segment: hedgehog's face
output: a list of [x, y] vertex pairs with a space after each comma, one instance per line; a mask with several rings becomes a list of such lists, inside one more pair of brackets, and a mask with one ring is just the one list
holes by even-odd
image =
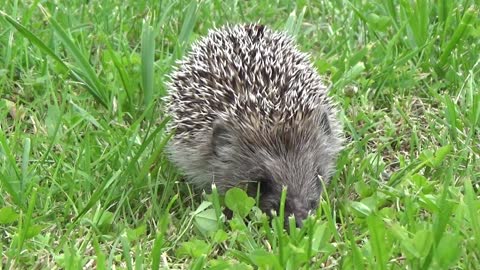
[[[310, 214], [314, 214], [318, 206], [318, 201], [322, 190], [318, 186], [313, 186], [307, 191], [303, 193], [290, 184], [290, 187], [287, 186], [287, 194], [284, 211], [285, 215], [285, 224], [288, 224], [288, 217], [293, 216], [295, 217], [297, 227], [301, 227], [304, 219]], [[260, 183], [260, 191], [261, 195], [260, 200], [260, 207], [264, 212], [269, 213], [273, 211], [279, 213], [280, 209], [281, 195], [283, 186], [273, 181], [268, 180]]]
[[255, 196], [260, 183], [260, 208], [269, 215], [272, 210], [279, 212], [281, 196], [283, 186], [287, 186], [287, 197], [285, 207], [285, 216], [294, 215], [298, 226], [311, 213], [316, 210], [322, 189], [322, 180], [328, 181], [330, 172], [334, 162], [335, 151], [331, 151], [329, 147], [334, 145], [334, 141], [330, 143], [328, 133], [319, 128], [305, 132], [289, 132], [290, 138], [284, 135], [288, 132], [282, 131], [263, 137], [258, 137], [247, 142], [246, 136], [236, 131], [231, 131], [229, 126], [218, 122], [214, 124], [212, 140], [214, 176], [223, 180], [216, 182], [231, 186], [237, 186], [243, 181], [251, 181], [249, 190], [250, 196]]

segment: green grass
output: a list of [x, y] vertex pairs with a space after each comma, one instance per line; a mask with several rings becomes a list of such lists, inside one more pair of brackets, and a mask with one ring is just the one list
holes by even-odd
[[[79, 1], [11, 1], [1, 7], [0, 36], [0, 269], [76, 269], [80, 268], [119, 269], [480, 269], [480, 13], [478, 0], [416, 0], [256, 1]], [[282, 219], [275, 219], [272, 224], [240, 191], [233, 191], [224, 199], [216, 193], [197, 197], [165, 157], [163, 151], [169, 135], [164, 132], [166, 120], [157, 101], [165, 92], [165, 80], [175, 61], [185, 53], [191, 43], [213, 27], [236, 22], [260, 22], [295, 35], [301, 49], [310, 53], [317, 69], [332, 80], [332, 97], [338, 102], [348, 142], [338, 161], [338, 169], [315, 216], [300, 230], [282, 231]], [[221, 209], [227, 206], [234, 210], [234, 218], [225, 222]]]

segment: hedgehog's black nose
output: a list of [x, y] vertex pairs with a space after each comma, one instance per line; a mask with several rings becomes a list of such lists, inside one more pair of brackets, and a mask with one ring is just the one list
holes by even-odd
[[[297, 228], [301, 228], [303, 225], [303, 220], [307, 218], [308, 214], [308, 211], [302, 209], [294, 211], [293, 215], [295, 219], [295, 223]], [[289, 223], [288, 217], [291, 215], [286, 215], [285, 218], [285, 224], [288, 225]]]
[[295, 219], [297, 228], [301, 228], [303, 225], [303, 219], [297, 218]]
[[308, 214], [308, 211], [304, 209], [300, 209], [295, 212], [295, 216], [296, 226], [299, 228], [303, 226], [303, 220], [307, 218]]

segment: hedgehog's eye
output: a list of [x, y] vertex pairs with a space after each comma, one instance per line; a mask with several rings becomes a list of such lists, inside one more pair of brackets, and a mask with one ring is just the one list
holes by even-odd
[[308, 202], [308, 205], [309, 209], [316, 209], [318, 206], [318, 201], [314, 199], [310, 199]]
[[257, 176], [255, 182], [257, 182], [260, 188], [261, 195], [262, 194], [270, 193], [273, 191], [273, 187], [272, 184], [274, 183], [274, 179], [273, 178], [269, 173], [264, 170], [260, 170], [262, 171], [257, 172]]
[[271, 186], [268, 182], [268, 180], [264, 179], [260, 179], [256, 182], [258, 182], [260, 186], [260, 193], [262, 194], [266, 194], [271, 192]]

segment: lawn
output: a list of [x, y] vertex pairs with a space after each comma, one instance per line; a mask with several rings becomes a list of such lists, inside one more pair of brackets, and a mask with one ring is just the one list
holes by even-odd
[[[476, 0], [385, 0], [301, 0], [221, 1], [217, 0], [129, 1], [29, 1], [7, 0], [0, 9], [0, 269], [382, 269], [480, 269], [480, 3]], [[203, 194], [184, 182], [179, 171], [166, 159], [164, 150], [170, 135], [165, 132], [166, 118], [159, 100], [165, 93], [165, 82], [176, 61], [187, 52], [191, 44], [213, 27], [242, 22], [258, 22], [289, 33], [295, 38], [301, 50], [309, 53], [317, 70], [331, 81], [331, 95], [338, 105], [347, 140], [339, 158], [336, 172], [322, 199], [316, 215], [309, 218], [302, 229], [283, 230], [282, 218], [268, 219], [241, 190], [233, 190], [224, 197], [217, 193]], [[233, 218], [227, 221], [221, 212], [226, 206], [234, 211]]]

